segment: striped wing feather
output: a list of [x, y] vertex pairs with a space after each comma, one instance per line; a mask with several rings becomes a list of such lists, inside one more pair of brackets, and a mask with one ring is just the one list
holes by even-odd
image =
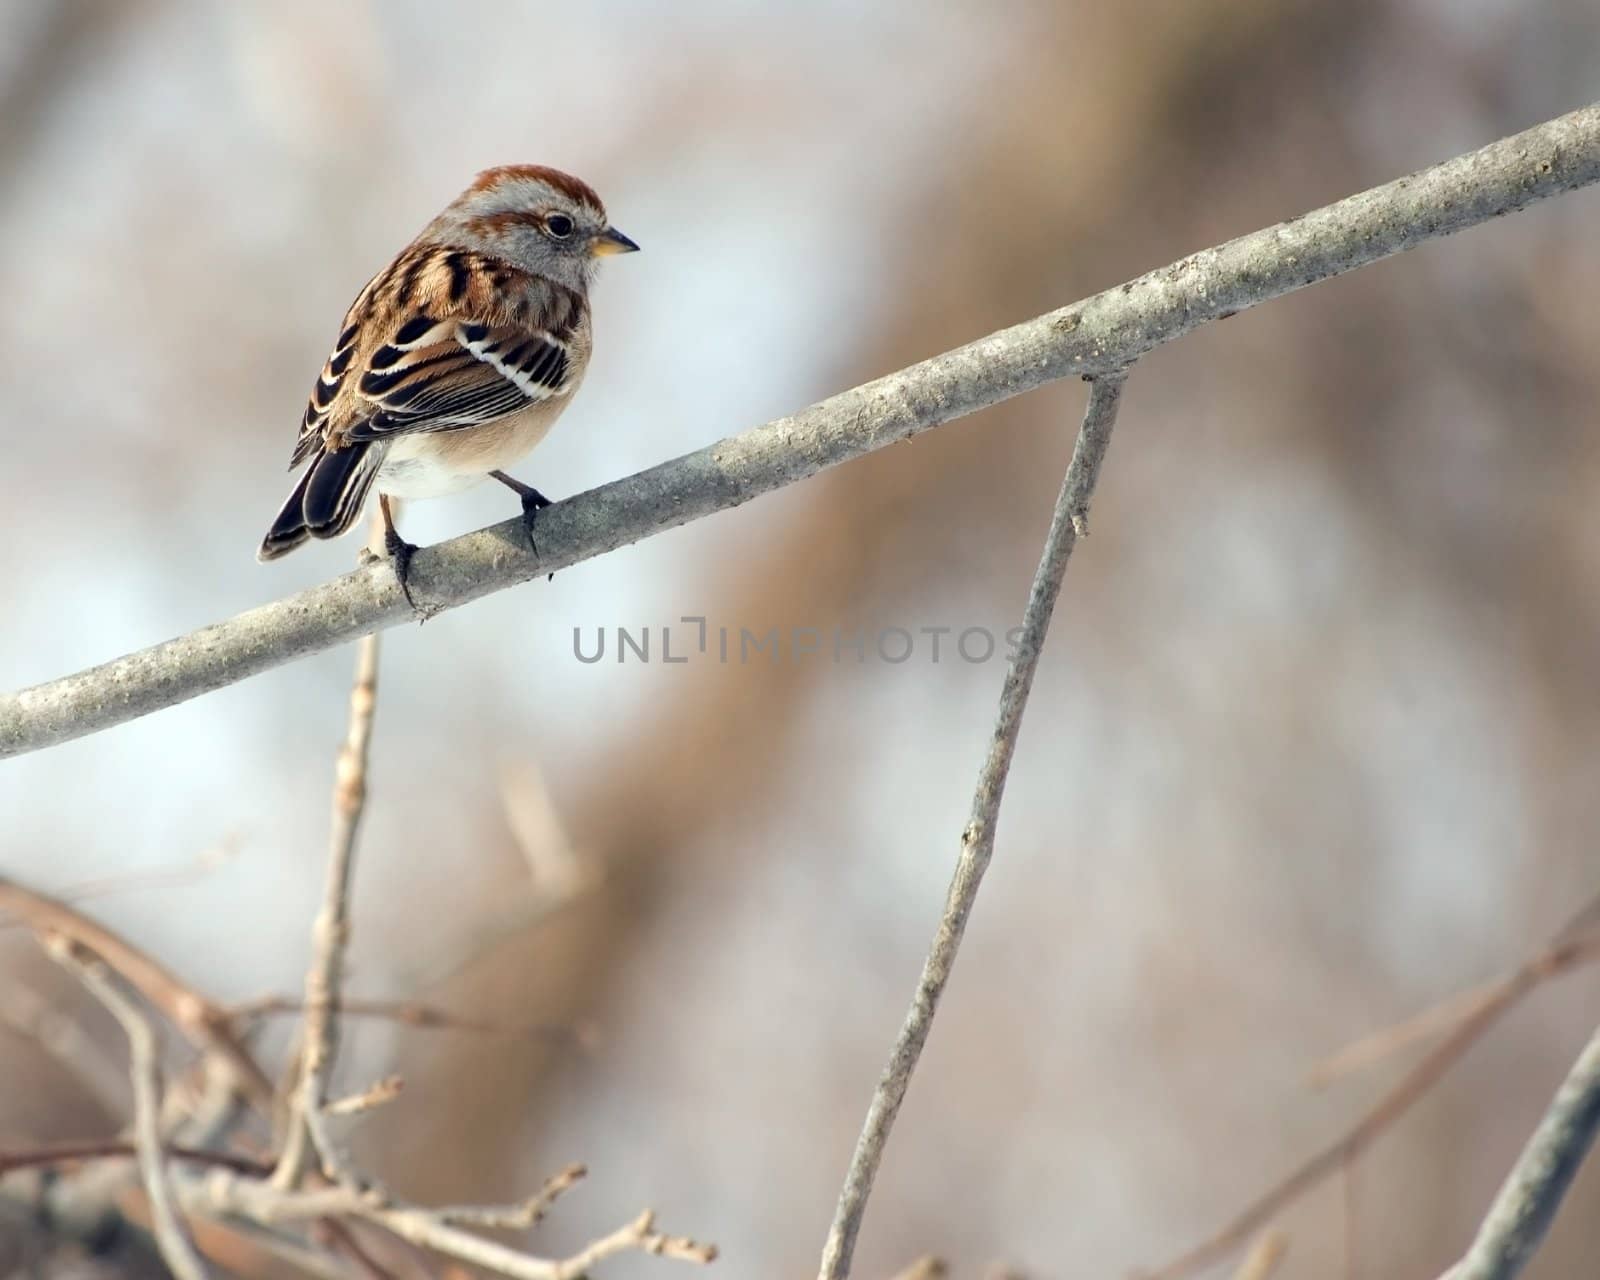
[[[400, 330], [394, 342], [379, 349], [360, 378], [356, 393], [371, 406], [370, 414], [353, 422], [345, 434], [352, 441], [381, 439], [400, 432], [453, 430], [486, 424], [565, 391], [567, 379], [567, 344], [551, 335], [516, 326], [438, 321], [419, 315]], [[408, 344], [403, 337], [409, 331], [419, 335]]]
[[474, 253], [427, 245], [414, 247], [368, 284], [349, 311], [335, 347], [312, 390], [290, 466], [297, 466], [320, 447], [386, 439], [403, 432], [456, 430], [486, 424], [569, 390], [569, 339], [581, 321], [583, 304], [576, 295]]

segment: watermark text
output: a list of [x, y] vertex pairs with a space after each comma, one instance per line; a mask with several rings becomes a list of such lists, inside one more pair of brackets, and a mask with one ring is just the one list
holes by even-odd
[[1016, 657], [1022, 638], [1022, 627], [1001, 630], [980, 625], [883, 625], [867, 627], [772, 626], [762, 629], [714, 624], [704, 615], [683, 615], [675, 623], [658, 625], [573, 627], [572, 654], [582, 664], [685, 664], [696, 660], [736, 665], [818, 662], [900, 665], [913, 662], [985, 664], [999, 657], [1009, 662]]

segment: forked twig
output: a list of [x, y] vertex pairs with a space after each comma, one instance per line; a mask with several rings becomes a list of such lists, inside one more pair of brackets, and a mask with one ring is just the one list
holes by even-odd
[[1589, 902], [1554, 935], [1546, 947], [1505, 978], [1455, 1028], [1338, 1140], [1321, 1150], [1245, 1208], [1225, 1226], [1157, 1270], [1140, 1274], [1143, 1280], [1177, 1280], [1223, 1259], [1262, 1231], [1288, 1205], [1357, 1158], [1433, 1086], [1502, 1015], [1549, 976], [1571, 966], [1570, 956], [1585, 949], [1593, 941], [1576, 934], [1591, 925], [1600, 907], [1599, 897]]
[[287, 1191], [270, 1182], [241, 1178], [223, 1169], [212, 1170], [201, 1185], [186, 1188], [193, 1211], [239, 1215], [264, 1223], [351, 1217], [374, 1223], [405, 1242], [515, 1280], [579, 1280], [598, 1262], [623, 1252], [636, 1251], [694, 1263], [710, 1263], [717, 1255], [716, 1246], [657, 1231], [653, 1213], [647, 1210], [628, 1223], [565, 1259], [541, 1259], [462, 1229], [457, 1222], [498, 1225], [519, 1221], [542, 1198], [545, 1206], [560, 1192], [550, 1193], [551, 1184], [567, 1176], [566, 1170], [522, 1206], [490, 1206], [433, 1210], [400, 1203], [379, 1190], [343, 1186]]
[[[1437, 1035], [1459, 1024], [1499, 998], [1508, 979], [1503, 976], [1464, 991], [1460, 991], [1406, 1019], [1361, 1037], [1314, 1066], [1308, 1074], [1308, 1083], [1314, 1088], [1325, 1088], [1342, 1077], [1368, 1067], [1420, 1041]], [[1555, 945], [1529, 963], [1541, 983], [1600, 959], [1600, 936]]]

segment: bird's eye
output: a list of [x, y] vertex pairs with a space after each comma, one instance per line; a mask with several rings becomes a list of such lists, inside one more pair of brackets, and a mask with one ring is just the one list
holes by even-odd
[[545, 222], [545, 229], [552, 238], [559, 239], [565, 239], [571, 234], [574, 228], [574, 221], [566, 215], [558, 213], [547, 215]]

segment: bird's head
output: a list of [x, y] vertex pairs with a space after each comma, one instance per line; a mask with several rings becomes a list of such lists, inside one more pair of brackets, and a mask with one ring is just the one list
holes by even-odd
[[542, 166], [516, 165], [487, 169], [426, 229], [425, 239], [488, 253], [528, 272], [543, 275], [580, 292], [590, 283], [600, 257], [635, 251], [640, 246], [610, 225], [600, 197], [585, 182], [560, 171]]

